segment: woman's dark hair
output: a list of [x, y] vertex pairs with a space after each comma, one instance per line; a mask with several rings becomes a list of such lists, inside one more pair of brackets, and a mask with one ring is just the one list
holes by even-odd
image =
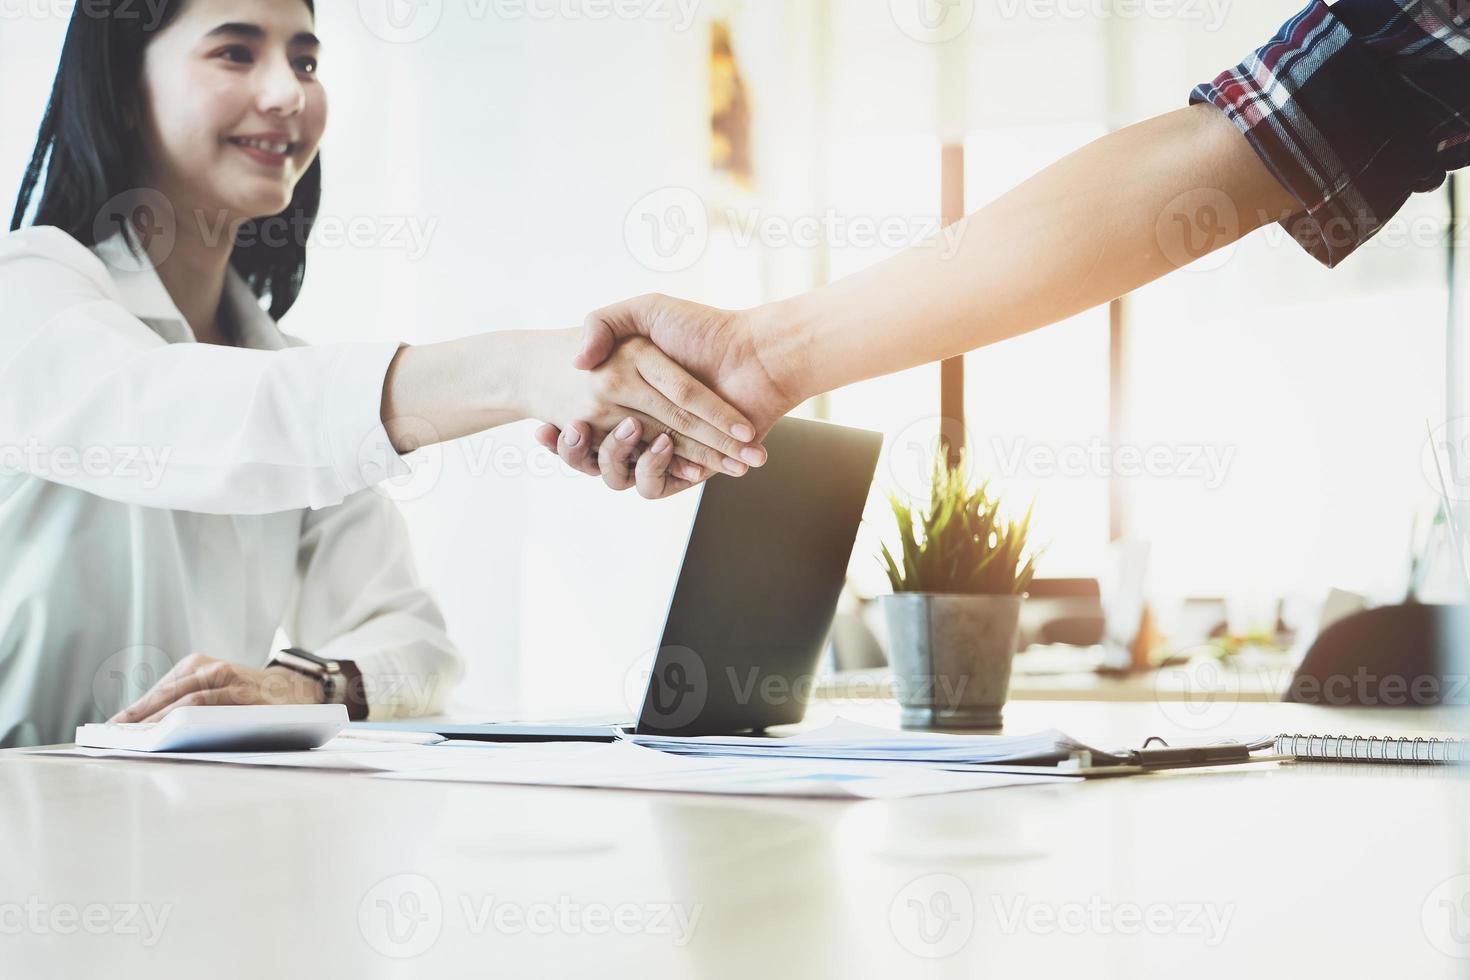
[[[33, 154], [25, 171], [10, 230], [20, 229], [44, 173], [44, 182], [32, 224], [59, 227], [87, 247], [95, 246], [106, 221], [98, 221], [105, 207], [116, 207], [118, 197], [133, 191], [143, 152], [137, 126], [128, 123], [139, 118], [143, 53], [153, 36], [166, 27], [187, 0], [90, 0], [76, 4], [65, 37], [57, 73]], [[269, 297], [271, 316], [279, 319], [293, 306], [305, 279], [305, 243], [317, 218], [321, 192], [321, 163], [319, 155], [297, 185], [291, 202], [282, 214], [242, 224], [230, 262], [259, 298]], [[283, 224], [290, 233], [261, 232], [260, 224]], [[303, 0], [313, 14], [315, 0]]]

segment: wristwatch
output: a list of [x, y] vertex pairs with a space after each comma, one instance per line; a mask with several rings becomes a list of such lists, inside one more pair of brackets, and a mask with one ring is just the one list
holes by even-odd
[[280, 666], [316, 680], [322, 685], [324, 703], [346, 705], [350, 720], [358, 721], [367, 719], [368, 710], [361, 672], [353, 662], [330, 660], [299, 648], [289, 648], [280, 651], [271, 658], [266, 667]]

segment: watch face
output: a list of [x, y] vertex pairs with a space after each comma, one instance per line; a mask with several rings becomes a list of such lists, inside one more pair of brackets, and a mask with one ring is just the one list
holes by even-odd
[[278, 665], [317, 680], [322, 687], [324, 703], [332, 704], [348, 704], [348, 681], [339, 662], [320, 657], [307, 651], [290, 648], [282, 650], [272, 658], [271, 665]]
[[290, 648], [280, 652], [282, 658], [290, 658], [304, 662], [303, 666], [311, 666], [325, 670], [335, 668], [335, 663], [312, 653], [298, 648]]

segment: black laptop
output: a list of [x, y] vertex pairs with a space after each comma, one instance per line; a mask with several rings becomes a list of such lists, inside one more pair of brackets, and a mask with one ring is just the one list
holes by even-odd
[[883, 440], [879, 433], [804, 420], [782, 419], [765, 441], [770, 461], [741, 479], [716, 478], [704, 486], [638, 717], [571, 724], [514, 722], [466, 725], [430, 721], [356, 724], [352, 727], [430, 731], [452, 738], [503, 741], [608, 741], [623, 733], [689, 736], [753, 732], [801, 721], [833, 619]]

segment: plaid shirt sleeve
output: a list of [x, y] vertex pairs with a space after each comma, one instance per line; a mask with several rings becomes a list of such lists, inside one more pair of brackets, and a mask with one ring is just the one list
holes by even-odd
[[1332, 6], [1313, 0], [1270, 41], [1236, 67], [1193, 89], [1190, 103], [1209, 102], [1223, 111], [1305, 211], [1281, 222], [1295, 240], [1326, 265], [1335, 266], [1376, 234], [1414, 192], [1432, 191], [1443, 183], [1447, 172], [1470, 164], [1470, 3], [1465, 0], [1341, 0]]

